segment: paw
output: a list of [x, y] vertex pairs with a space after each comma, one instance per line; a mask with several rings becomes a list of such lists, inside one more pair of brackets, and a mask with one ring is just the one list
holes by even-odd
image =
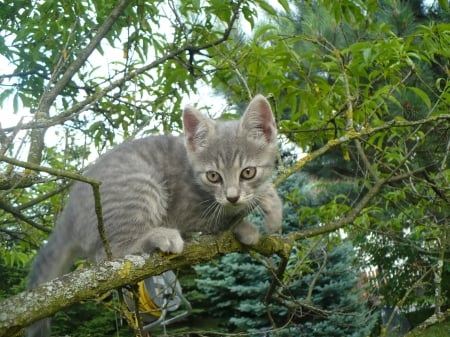
[[158, 248], [163, 252], [166, 253], [173, 253], [177, 254], [182, 252], [184, 247], [184, 241], [181, 236], [178, 230], [171, 229], [167, 229], [167, 230], [164, 235], [161, 236], [156, 246]]
[[260, 235], [258, 228], [253, 224], [247, 221], [248, 220], [244, 220], [236, 226], [233, 230], [233, 232], [236, 236], [237, 240], [246, 245], [253, 245], [257, 243], [259, 241]]
[[281, 208], [277, 209], [274, 209], [270, 211], [265, 214], [264, 222], [264, 226], [266, 230], [269, 234], [273, 233], [277, 233], [281, 232], [282, 224], [282, 212]]
[[279, 196], [277, 192], [274, 188], [270, 188], [264, 197], [261, 202], [261, 206], [264, 212], [264, 227], [268, 233], [281, 233], [281, 222], [283, 215], [283, 205]]
[[184, 247], [184, 241], [181, 236], [178, 230], [169, 228], [158, 227], [153, 229], [149, 231], [146, 237], [145, 251], [149, 252], [154, 251], [156, 248], [165, 253], [172, 253], [177, 254], [182, 252]]

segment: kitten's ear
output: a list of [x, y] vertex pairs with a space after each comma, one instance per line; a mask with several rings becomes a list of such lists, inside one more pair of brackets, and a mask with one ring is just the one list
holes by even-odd
[[206, 145], [208, 135], [212, 126], [212, 121], [208, 118], [202, 115], [197, 109], [192, 106], [186, 106], [183, 113], [183, 125], [184, 133], [186, 144], [189, 150], [194, 151]]
[[251, 136], [255, 138], [259, 138], [263, 137], [266, 142], [269, 143], [276, 141], [277, 130], [276, 125], [272, 111], [269, 103], [265, 97], [261, 95], [256, 95], [249, 104], [241, 120], [241, 127], [249, 132]]

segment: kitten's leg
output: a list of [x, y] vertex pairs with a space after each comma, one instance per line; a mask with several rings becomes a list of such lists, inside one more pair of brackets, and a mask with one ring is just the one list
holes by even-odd
[[238, 240], [242, 243], [246, 245], [252, 245], [257, 243], [260, 237], [260, 234], [258, 229], [257, 226], [245, 219], [244, 219], [233, 228], [233, 232]]
[[[154, 171], [150, 166], [147, 173], [137, 172], [132, 172], [114, 183], [104, 184], [102, 195], [104, 220], [105, 224], [109, 224], [109, 235], [111, 239], [112, 253], [116, 256], [145, 252], [149, 253], [157, 249], [167, 253], [182, 253], [184, 243], [179, 230], [165, 227], [165, 221], [169, 204], [169, 193], [160, 173]], [[132, 200], [132, 204], [123, 200]], [[117, 197], [118, 190], [122, 196]], [[118, 185], [126, 187], [118, 189]]]
[[151, 229], [142, 236], [134, 245], [134, 249], [138, 252], [151, 252], [158, 249], [166, 253], [181, 253], [184, 246], [184, 242], [178, 230], [170, 228], [157, 227]]
[[[275, 188], [271, 185], [266, 190], [260, 200], [260, 206], [264, 213], [264, 223], [266, 231], [270, 233], [280, 232], [282, 219], [282, 203]], [[244, 219], [232, 229], [233, 231], [239, 241], [244, 244], [248, 245], [252, 245], [257, 243], [260, 237], [259, 231], [257, 227], [246, 219]]]
[[282, 203], [280, 198], [275, 188], [271, 185], [265, 192], [263, 196], [260, 201], [260, 206], [264, 213], [264, 222], [265, 228], [268, 233], [273, 233], [281, 231], [282, 219]]

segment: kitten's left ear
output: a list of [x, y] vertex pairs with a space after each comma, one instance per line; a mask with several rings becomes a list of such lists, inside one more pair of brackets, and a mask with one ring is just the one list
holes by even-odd
[[276, 125], [272, 111], [269, 103], [267, 99], [263, 96], [258, 94], [252, 100], [249, 104], [241, 120], [241, 127], [249, 132], [252, 137], [257, 138], [261, 138], [263, 135], [265, 142], [270, 143], [276, 141], [277, 130]]
[[197, 109], [192, 106], [186, 106], [183, 112], [183, 126], [184, 132], [187, 148], [191, 151], [195, 151], [199, 148], [204, 147], [206, 144], [209, 133], [212, 127], [213, 129], [212, 121], [201, 114]]

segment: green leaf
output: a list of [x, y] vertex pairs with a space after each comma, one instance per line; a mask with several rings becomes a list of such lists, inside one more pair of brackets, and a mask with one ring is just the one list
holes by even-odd
[[275, 16], [277, 13], [273, 6], [267, 2], [263, 0], [258, 0], [256, 1], [255, 1], [261, 8], [262, 9], [270, 15], [271, 15]]
[[431, 101], [428, 95], [421, 89], [417, 87], [408, 87], [409, 90], [413, 92], [424, 102], [428, 109], [430, 109], [432, 105]]
[[14, 91], [14, 89], [12, 88], [7, 88], [9, 89], [5, 89], [1, 92], [0, 93], [0, 107], [2, 107], [5, 101]]
[[285, 11], [285, 12], [289, 14], [290, 13], [290, 9], [289, 4], [287, 0], [278, 0], [278, 3], [282, 6]]
[[16, 93], [13, 98], [13, 111], [16, 115], [19, 110], [19, 101], [20, 97], [19, 93]]
[[449, 8], [449, 1], [447, 0], [438, 0], [440, 7], [441, 7], [445, 10], [448, 10]]
[[[254, 38], [257, 39], [261, 38], [268, 34], [269, 32], [278, 30], [277, 29], [277, 27], [273, 25], [269, 24], [264, 24], [266, 25], [259, 26], [257, 29], [254, 34]], [[266, 40], [266, 38], [263, 39]]]
[[365, 48], [363, 51], [363, 57], [364, 61], [368, 64], [370, 63], [372, 58], [371, 59], [372, 53], [372, 48]]

